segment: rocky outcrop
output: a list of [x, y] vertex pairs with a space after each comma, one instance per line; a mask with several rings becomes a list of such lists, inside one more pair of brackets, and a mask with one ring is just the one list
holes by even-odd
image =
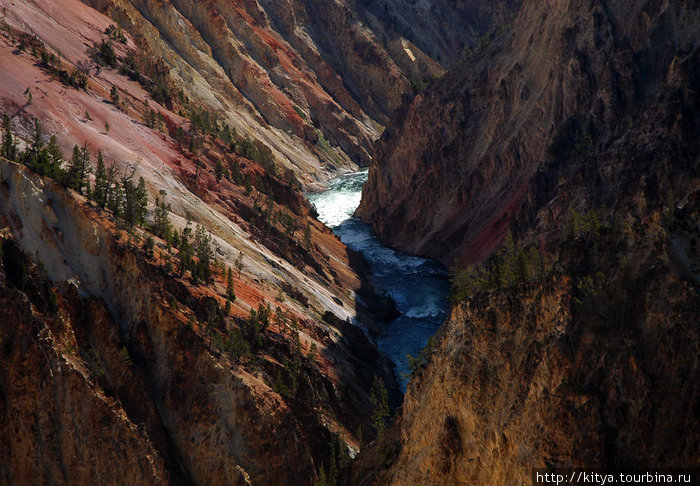
[[[464, 262], [481, 262], [503, 238], [516, 214], [528, 214], [520, 227], [531, 227], [539, 209], [555, 197], [567, 196], [556, 187], [566, 179], [581, 178], [579, 198], [620, 207], [641, 197], [649, 207], [661, 204], [661, 193], [684, 186], [697, 171], [697, 107], [698, 57], [697, 41], [698, 9], [693, 2], [658, 3], [648, 2], [596, 2], [584, 4], [562, 0], [550, 2], [526, 1], [493, 24], [476, 49], [470, 50], [456, 67], [411, 103], [401, 121], [385, 132], [377, 146], [358, 216], [371, 223], [382, 240], [400, 249], [431, 256], [451, 265], [456, 258]], [[645, 176], [660, 179], [645, 193]]]
[[[3, 411], [0, 421], [0, 479], [3, 484], [121, 484], [127, 481], [142, 484], [167, 484], [169, 477], [162, 456], [142, 429], [128, 415], [120, 403], [97, 386], [93, 376], [78, 352], [71, 326], [65, 317], [39, 311], [21, 290], [6, 282], [7, 274], [0, 269], [0, 329], [3, 363], [0, 367], [0, 405]], [[17, 251], [6, 244], [5, 257], [18, 259]], [[36, 279], [28, 278], [21, 284], [36, 285]]]

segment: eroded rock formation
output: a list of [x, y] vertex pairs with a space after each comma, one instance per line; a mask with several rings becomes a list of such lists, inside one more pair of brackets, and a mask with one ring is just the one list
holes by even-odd
[[378, 144], [358, 215], [371, 223], [383, 241], [402, 249], [436, 257], [455, 269], [456, 303], [426, 366], [418, 366], [405, 398], [402, 413], [384, 439], [361, 453], [347, 484], [488, 484], [501, 485], [529, 483], [532, 467], [601, 467], [698, 466], [698, 362], [691, 350], [698, 342], [699, 227], [700, 112], [697, 91], [700, 63], [697, 35], [700, 13], [696, 2], [524, 2], [491, 28], [484, 41], [407, 108], [402, 121], [386, 131]]
[[[110, 221], [108, 215], [88, 205], [76, 195], [18, 165], [1, 159], [0, 218], [4, 227], [2, 241], [0, 338], [4, 357], [0, 372], [0, 399], [5, 413], [0, 421], [1, 476], [6, 484], [100, 483], [187, 484], [312, 484], [320, 468], [348, 457], [348, 451], [357, 448], [356, 431], [369, 428], [369, 388], [375, 375], [383, 375], [388, 385], [392, 382], [391, 368], [361, 330], [340, 319], [328, 319], [297, 289], [295, 297], [306, 302], [306, 311], [298, 314], [293, 303], [276, 302], [296, 325], [273, 318], [253, 355], [233, 352], [232, 336], [246, 325], [241, 319], [211, 320], [220, 299], [216, 283], [203, 287], [169, 274], [161, 265], [167, 257], [163, 247], [150, 258]], [[250, 284], [237, 279], [238, 300], [274, 299]]]
[[[511, 220], [525, 204], [529, 227], [538, 209], [555, 197], [563, 174], [582, 178], [579, 196], [614, 206], [631, 202], [639, 193], [649, 207], [657, 204], [669, 188], [686, 187], [687, 176], [697, 170], [697, 95], [691, 87], [698, 83], [697, 6], [690, 2], [676, 2], [672, 5], [643, 2], [596, 2], [585, 4], [566, 1], [547, 2], [525, 2], [492, 25], [477, 49], [469, 51], [456, 67], [411, 103], [401, 121], [388, 130], [378, 144], [358, 215], [370, 222], [382, 240], [403, 250], [433, 256], [450, 265], [456, 260], [473, 263], [485, 259], [506, 234]], [[643, 192], [649, 176], [659, 181], [648, 183], [655, 189]]]
[[[270, 145], [306, 178], [304, 157], [317, 160], [316, 169], [332, 167], [330, 173], [353, 164], [368, 165], [372, 144], [413, 86], [442, 73], [440, 65], [410, 41], [410, 31], [404, 37], [386, 28], [387, 17], [371, 17], [376, 21], [368, 25], [365, 6], [343, 1], [267, 1], [237, 2], [211, 1], [203, 2], [179, 1], [165, 2], [110, 0], [94, 0], [87, 3], [111, 15], [167, 62], [186, 93], [222, 113], [239, 131], [252, 133]], [[453, 29], [447, 37], [456, 35], [457, 26], [468, 22], [468, 17], [452, 17]], [[324, 176], [320, 174], [314, 178], [323, 182]]]

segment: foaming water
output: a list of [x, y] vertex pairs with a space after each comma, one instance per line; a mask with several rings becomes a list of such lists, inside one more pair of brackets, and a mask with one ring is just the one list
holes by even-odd
[[447, 297], [449, 289], [448, 276], [444, 267], [431, 260], [407, 254], [384, 246], [372, 235], [370, 226], [351, 216], [360, 203], [362, 187], [367, 179], [367, 170], [333, 179], [329, 184], [330, 190], [309, 196], [319, 215], [319, 219], [330, 227], [347, 246], [362, 253], [371, 267], [371, 281], [374, 287], [393, 297], [401, 315], [385, 326], [383, 334], [377, 341], [378, 346], [395, 364], [398, 377], [404, 392], [407, 382], [408, 364], [406, 354], [416, 356], [434, 334], [447, 315], [448, 306]]
[[336, 178], [329, 181], [329, 190], [309, 196], [310, 201], [314, 204], [319, 215], [319, 219], [329, 227], [334, 228], [350, 218], [360, 203], [362, 187], [366, 181], [368, 176], [368, 170], [365, 170]]

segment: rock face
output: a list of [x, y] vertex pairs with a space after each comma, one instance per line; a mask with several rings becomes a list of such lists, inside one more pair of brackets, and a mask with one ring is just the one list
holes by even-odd
[[[386, 131], [378, 144], [358, 215], [372, 224], [382, 240], [401, 249], [433, 256], [448, 264], [484, 264], [454, 276], [458, 302], [440, 332], [429, 362], [417, 370], [408, 388], [402, 411], [383, 441], [361, 451], [346, 484], [484, 484], [505, 485], [530, 483], [531, 468], [590, 467], [698, 466], [700, 448], [698, 434], [698, 360], [687, 358], [698, 343], [700, 203], [700, 126], [700, 105], [695, 87], [700, 79], [700, 52], [696, 33], [700, 25], [698, 2], [554, 2], [525, 1], [491, 27], [478, 48], [468, 53], [452, 70], [411, 103], [400, 122]], [[528, 274], [534, 253], [539, 276]]]
[[3, 350], [3, 364], [0, 368], [0, 399], [4, 412], [0, 421], [0, 448], [2, 452], [0, 478], [4, 484], [86, 484], [96, 482], [103, 484], [120, 484], [127, 480], [140, 484], [165, 484], [169, 477], [160, 454], [143, 431], [131, 420], [120, 404], [97, 387], [84, 363], [76, 353], [75, 341], [70, 324], [58, 318], [51, 319], [39, 311], [20, 290], [7, 286], [3, 277], [0, 296], [0, 332]]
[[427, 368], [418, 372], [409, 385], [400, 420], [382, 448], [395, 452], [385, 464], [376, 460], [377, 450], [362, 451], [349, 484], [401, 485], [410, 484], [436, 484], [449, 485], [482, 484], [502, 485], [530, 483], [532, 468], [573, 467], [650, 467], [698, 466], [698, 418], [700, 368], [695, 358], [687, 359], [699, 341], [696, 324], [700, 315], [696, 290], [661, 269], [645, 279], [635, 291], [640, 306], [635, 324], [621, 323], [614, 329], [592, 329], [589, 323], [572, 313], [573, 280], [561, 275], [540, 285], [522, 287], [514, 291], [471, 299], [470, 303], [456, 306], [438, 335], [440, 341]]
[[381, 2], [360, 0], [358, 10], [372, 28], [391, 40], [388, 45], [404, 37], [444, 66], [450, 67], [458, 60], [465, 48], [478, 45], [480, 36], [486, 31], [492, 22], [508, 12], [517, 1], [513, 0], [491, 0], [487, 5], [477, 0], [457, 0], [453, 1], [435, 0], [416, 1], [396, 0], [388, 0]]
[[[538, 209], [553, 198], [563, 174], [582, 178], [582, 197], [612, 206], [629, 203], [640, 193], [648, 205], [659, 204], [659, 192], [686, 185], [688, 175], [697, 169], [697, 95], [691, 87], [698, 83], [697, 27], [699, 11], [693, 2], [656, 3], [644, 2], [596, 2], [584, 4], [562, 0], [549, 2], [525, 1], [494, 22], [476, 49], [469, 51], [456, 67], [411, 103], [401, 121], [385, 132], [377, 146], [358, 216], [371, 223], [382, 240], [397, 248], [438, 258], [446, 263], [482, 261], [504, 237], [515, 214], [527, 214], [529, 227]], [[644, 177], [664, 179], [651, 183], [655, 189], [644, 192]], [[644, 176], [633, 176], [630, 171], [644, 172]]]
[[[410, 41], [412, 37], [425, 37], [426, 33], [405, 32], [405, 36], [389, 29], [387, 16], [368, 18], [367, 9], [359, 2], [331, 0], [314, 1], [304, 0], [228, 2], [220, 0], [201, 2], [186, 0], [162, 1], [138, 0], [88, 0], [88, 4], [110, 15], [166, 62], [172, 75], [187, 95], [211, 108], [241, 132], [252, 134], [274, 148], [282, 161], [300, 172], [300, 179], [324, 181], [323, 171], [309, 179], [303, 158], [316, 159], [316, 170], [329, 167], [331, 174], [342, 168], [351, 168], [353, 164], [368, 165], [372, 144], [403, 101], [403, 96], [412, 93], [412, 82], [419, 84], [443, 72], [443, 67]], [[451, 16], [451, 30], [443, 35], [452, 47], [461, 27], [469, 23], [469, 17]]]
[[[110, 220], [53, 181], [42, 179], [21, 166], [0, 159], [0, 221], [3, 225], [0, 276], [0, 341], [4, 358], [0, 370], [0, 400], [6, 413], [0, 419], [0, 477], [4, 484], [100, 483], [117, 484], [135, 481], [140, 484], [313, 484], [318, 469], [347, 460], [349, 447], [356, 448], [355, 431], [369, 426], [371, 380], [378, 374], [391, 384], [391, 368], [361, 330], [341, 319], [318, 316], [317, 304], [307, 298], [305, 312], [296, 315], [293, 304], [277, 302], [284, 312], [299, 316], [294, 330], [277, 320], [262, 338], [263, 348], [249, 358], [232, 355], [229, 341], [235, 320], [213, 325], [207, 315], [219, 297], [212, 289], [195, 286], [164, 271], [158, 259], [150, 259], [135, 246], [122, 240]], [[256, 286], [237, 280], [238, 300], [251, 298]], [[297, 288], [295, 297], [304, 300], [303, 290]]]

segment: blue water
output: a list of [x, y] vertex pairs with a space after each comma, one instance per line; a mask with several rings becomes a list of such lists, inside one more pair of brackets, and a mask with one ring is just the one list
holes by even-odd
[[382, 336], [377, 339], [378, 346], [396, 365], [397, 376], [404, 392], [407, 384], [408, 369], [406, 354], [417, 355], [447, 316], [448, 307], [447, 296], [449, 289], [448, 274], [445, 268], [436, 262], [397, 251], [382, 245], [371, 233], [370, 226], [351, 216], [360, 203], [362, 187], [367, 179], [367, 170], [332, 179], [328, 191], [308, 196], [319, 214], [319, 219], [330, 227], [347, 246], [362, 253], [369, 264], [372, 272], [370, 279], [373, 285], [393, 298], [401, 315], [384, 327]]

